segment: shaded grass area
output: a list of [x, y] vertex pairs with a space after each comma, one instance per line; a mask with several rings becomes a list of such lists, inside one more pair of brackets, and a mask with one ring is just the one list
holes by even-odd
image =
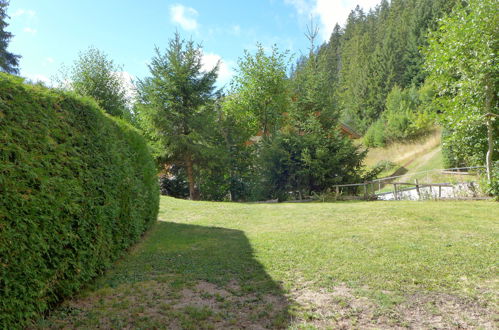
[[36, 327], [62, 328], [71, 327], [94, 328], [120, 328], [124, 327], [143, 328], [184, 328], [188, 329], [232, 326], [236, 324], [254, 324], [264, 327], [286, 327], [288, 302], [279, 284], [273, 281], [253, 255], [253, 250], [244, 233], [239, 230], [216, 227], [166, 222], [161, 221], [148, 233], [143, 242], [135, 247], [129, 256], [117, 263], [109, 273], [98, 280], [76, 300], [63, 305], [48, 318], [39, 322]]
[[91, 327], [99, 323], [112, 327], [205, 328], [238, 328], [246, 326], [277, 328], [310, 326], [319, 328], [330, 327], [494, 327], [494, 313], [497, 309], [497, 273], [499, 221], [499, 204], [492, 202], [370, 202], [283, 204], [250, 204], [195, 202], [162, 197], [159, 222], [140, 245], [83, 295], [65, 303], [48, 318], [39, 322], [36, 327]]

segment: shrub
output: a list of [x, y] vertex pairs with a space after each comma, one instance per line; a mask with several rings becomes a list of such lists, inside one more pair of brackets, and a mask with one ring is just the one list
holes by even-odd
[[336, 130], [328, 131], [321, 128], [319, 122], [315, 120], [310, 120], [306, 131], [298, 132], [279, 132], [262, 142], [259, 159], [262, 170], [262, 198], [267, 199], [273, 199], [286, 200], [292, 194], [298, 192], [302, 196], [310, 196], [313, 192], [322, 193], [335, 184], [357, 182], [362, 179], [362, 162], [366, 153], [353, 144], [351, 140], [343, 136]]
[[42, 87], [24, 84], [22, 79], [0, 73], [0, 328], [15, 328], [24, 326], [34, 317], [65, 297], [74, 293], [90, 280], [101, 273], [154, 223], [157, 216], [159, 195], [155, 166], [145, 142], [138, 132], [122, 121], [105, 115], [93, 101]]
[[368, 147], [383, 147], [390, 143], [397, 141], [415, 139], [430, 132], [434, 125], [436, 111], [431, 105], [430, 101], [433, 94], [432, 86], [423, 86], [418, 91], [414, 86], [407, 89], [401, 89], [396, 85], [388, 95], [386, 101], [386, 109], [378, 119], [369, 127], [364, 136], [364, 144]]
[[380, 119], [379, 119], [371, 125], [365, 134], [363, 138], [365, 146], [370, 147], [383, 147], [386, 145], [385, 136], [385, 130], [386, 130], [384, 122]]

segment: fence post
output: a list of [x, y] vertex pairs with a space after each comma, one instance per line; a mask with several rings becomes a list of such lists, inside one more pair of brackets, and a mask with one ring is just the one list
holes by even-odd
[[335, 186], [336, 194], [336, 200], [338, 198], [339, 194], [339, 186], [337, 185]]
[[394, 187], [394, 199], [397, 200], [398, 200], [397, 188], [397, 184], [395, 183], [393, 183]]
[[420, 200], [421, 200], [420, 188], [419, 187], [418, 181], [419, 180], [415, 179], [416, 188], [419, 201]]
[[437, 197], [441, 198], [441, 192], [442, 188], [443, 187], [439, 186], [439, 196]]
[[367, 200], [368, 198], [367, 186], [367, 182], [364, 182], [364, 186], [363, 184], [364, 190], [364, 199]]

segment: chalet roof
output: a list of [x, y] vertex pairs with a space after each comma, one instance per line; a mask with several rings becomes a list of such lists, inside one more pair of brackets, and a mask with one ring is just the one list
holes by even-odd
[[352, 128], [348, 125], [344, 123], [340, 122], [340, 128], [343, 133], [347, 135], [352, 139], [357, 139], [361, 137], [361, 135], [359, 134]]

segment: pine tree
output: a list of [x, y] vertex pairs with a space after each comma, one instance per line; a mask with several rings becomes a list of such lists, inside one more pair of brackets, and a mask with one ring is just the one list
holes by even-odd
[[205, 131], [212, 121], [213, 111], [212, 105], [214, 93], [214, 87], [217, 77], [218, 65], [208, 72], [202, 72], [202, 53], [200, 48], [194, 45], [193, 41], [183, 41], [177, 32], [169, 43], [169, 47], [163, 55], [158, 48], [149, 68], [151, 77], [139, 82], [139, 94], [140, 102], [137, 107], [139, 119], [142, 126], [158, 147], [158, 155], [162, 160], [171, 164], [183, 166], [186, 171], [189, 184], [190, 199], [199, 199], [198, 192], [196, 186], [195, 167], [206, 150], [206, 136]]
[[5, 28], [9, 25], [6, 21], [9, 17], [6, 12], [6, 9], [9, 4], [9, 0], [0, 0], [0, 71], [6, 72], [12, 74], [18, 74], [19, 72], [18, 66], [19, 64], [20, 55], [15, 55], [7, 51], [8, 46], [10, 39], [14, 36], [9, 32], [5, 31]]

